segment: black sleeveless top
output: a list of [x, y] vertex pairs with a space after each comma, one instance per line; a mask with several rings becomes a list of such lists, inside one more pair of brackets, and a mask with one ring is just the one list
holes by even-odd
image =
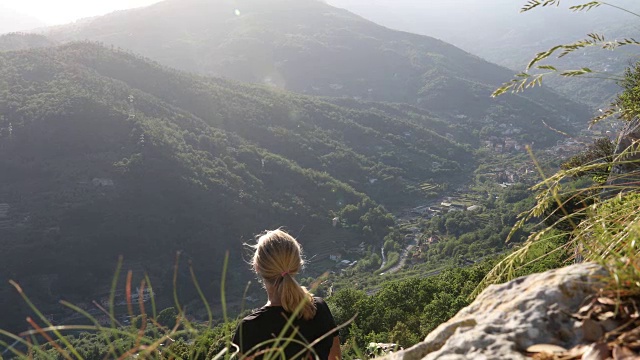
[[[299, 359], [305, 359], [308, 352], [302, 344], [292, 341], [287, 343], [288, 339], [294, 339], [305, 344], [309, 344], [324, 335], [329, 334], [312, 348], [321, 360], [328, 359], [333, 340], [338, 332], [332, 332], [336, 327], [333, 317], [327, 305], [322, 298], [313, 297], [317, 310], [315, 317], [311, 320], [295, 319], [283, 337], [279, 340], [275, 340], [282, 331], [290, 317], [289, 313], [285, 312], [281, 306], [266, 306], [253, 311], [250, 315], [244, 318], [239, 324], [233, 339], [233, 343], [239, 346], [241, 353], [246, 356], [255, 355], [255, 359], [262, 359], [260, 352], [272, 348], [284, 349], [284, 359], [291, 359], [295, 356]], [[281, 353], [269, 351], [271, 359], [283, 359]], [[295, 331], [295, 337], [291, 336]]]

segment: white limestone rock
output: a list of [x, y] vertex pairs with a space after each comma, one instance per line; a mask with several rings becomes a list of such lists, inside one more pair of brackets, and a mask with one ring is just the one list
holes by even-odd
[[453, 360], [472, 359], [476, 360], [491, 359], [507, 359], [511, 360], [526, 359], [524, 352], [528, 347], [538, 344], [554, 344], [568, 349], [582, 342], [583, 338], [582, 330], [577, 321], [569, 315], [577, 311], [584, 299], [597, 288], [606, 272], [602, 267], [594, 264], [579, 264], [564, 268], [520, 278], [504, 284], [491, 286], [481, 293], [471, 305], [463, 309], [449, 321], [441, 325], [426, 337], [425, 341], [410, 348], [387, 356], [382, 359], [393, 360], [440, 359]]

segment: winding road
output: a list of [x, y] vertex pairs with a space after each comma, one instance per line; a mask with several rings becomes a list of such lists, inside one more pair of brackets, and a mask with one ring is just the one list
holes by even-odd
[[414, 247], [418, 245], [418, 237], [416, 237], [407, 246], [403, 251], [397, 264], [388, 270], [387, 271], [386, 273], [394, 273], [400, 270], [406, 263], [409, 254]]
[[381, 253], [382, 259], [381, 265], [378, 271], [382, 270], [386, 265], [387, 261], [387, 259], [384, 251], [384, 247], [382, 245], [381, 249]]

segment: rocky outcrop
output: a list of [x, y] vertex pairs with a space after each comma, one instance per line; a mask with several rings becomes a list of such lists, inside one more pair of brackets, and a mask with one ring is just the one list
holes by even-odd
[[593, 293], [606, 273], [604, 269], [597, 265], [588, 263], [575, 265], [543, 273], [520, 278], [504, 284], [490, 286], [469, 306], [460, 311], [457, 315], [428, 335], [424, 342], [384, 358], [390, 360], [445, 359], [526, 359], [525, 351], [530, 347], [539, 344], [552, 344], [568, 349], [584, 342], [586, 335], [581, 322], [572, 315], [578, 311], [585, 298]]

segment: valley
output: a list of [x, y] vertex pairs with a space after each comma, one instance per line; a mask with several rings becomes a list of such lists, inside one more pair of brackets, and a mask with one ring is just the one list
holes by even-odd
[[[327, 300], [338, 321], [348, 321], [356, 309], [361, 314], [351, 327], [340, 332], [346, 354], [358, 354], [351, 346], [390, 341], [410, 346], [467, 304], [473, 291], [496, 262], [524, 246], [529, 235], [539, 230], [545, 214], [533, 217], [511, 232], [520, 215], [537, 204], [532, 186], [599, 139], [614, 140], [621, 123], [603, 124], [588, 128], [594, 102], [573, 99], [545, 86], [492, 99], [491, 92], [514, 76], [509, 64], [495, 64], [437, 38], [390, 29], [350, 12], [317, 0], [169, 0], [24, 33], [0, 34], [0, 247], [0, 328], [19, 333], [34, 326], [24, 320], [34, 311], [7, 281], [13, 279], [52, 325], [80, 325], [94, 320], [101, 328], [136, 329], [147, 324], [147, 315], [173, 321], [149, 324], [148, 332], [172, 328], [179, 317], [181, 335], [164, 346], [199, 347], [196, 335], [207, 337], [208, 359], [235, 327], [235, 318], [265, 303], [267, 294], [248, 263], [256, 236], [267, 229], [284, 228], [302, 244], [306, 265], [296, 280]], [[105, 358], [104, 338], [72, 332], [89, 349], [87, 359]], [[561, 250], [544, 263], [516, 269], [522, 272], [556, 266], [569, 257]], [[533, 247], [535, 255], [568, 239], [552, 237]], [[0, 333], [0, 351], [6, 339]]]
[[[209, 272], [208, 291], [217, 291], [222, 264], [206, 260], [231, 251], [232, 283], [242, 283], [252, 277], [242, 262], [243, 244], [265, 228], [285, 226], [294, 233], [303, 228], [300, 239], [310, 258], [309, 276], [316, 277], [333, 267], [331, 252], [365, 243], [365, 252], [349, 260], [355, 273], [369, 268], [385, 270], [374, 256], [384, 244], [390, 258], [388, 268], [398, 265], [405, 241], [392, 215], [399, 209], [418, 206], [421, 198], [439, 198], [468, 181], [477, 165], [476, 147], [490, 140], [494, 151], [522, 151], [530, 133], [522, 127], [487, 119], [479, 122], [468, 116], [456, 116], [455, 120], [411, 106], [353, 100], [316, 98], [171, 70], [126, 51], [114, 50], [92, 43], [72, 43], [66, 45], [0, 53], [3, 65], [0, 84], [8, 91], [0, 101], [3, 111], [0, 145], [5, 156], [0, 163], [3, 173], [12, 176], [0, 179], [0, 200], [9, 206], [5, 222], [12, 225], [2, 230], [8, 249], [1, 270], [4, 277], [17, 280], [38, 295], [36, 301], [55, 316], [56, 305], [51, 296], [89, 304], [99, 296], [98, 288], [109, 283], [116, 259], [121, 255], [136, 268], [135, 276], [151, 275], [158, 298], [170, 299], [173, 255], [179, 251], [195, 264], [197, 272]], [[185, 300], [196, 295], [187, 276], [183, 276]], [[7, 287], [4, 296], [16, 310], [23, 307]], [[230, 289], [230, 298], [242, 298], [243, 286]], [[448, 250], [433, 256], [436, 264], [453, 254]], [[332, 229], [332, 218], [340, 218], [340, 229]], [[558, 136], [550, 130], [538, 130], [551, 138]], [[237, 301], [229, 308], [241, 311]], [[18, 260], [28, 255], [31, 260], [26, 263]], [[20, 181], [31, 174], [29, 182]]]

